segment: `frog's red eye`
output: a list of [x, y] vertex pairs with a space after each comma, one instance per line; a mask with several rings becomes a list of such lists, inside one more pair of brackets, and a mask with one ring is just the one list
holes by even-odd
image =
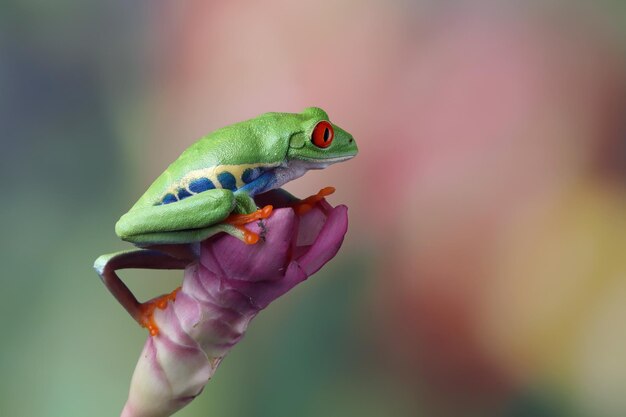
[[321, 121], [314, 127], [312, 135], [311, 140], [314, 145], [320, 148], [326, 148], [331, 145], [334, 137], [334, 131], [332, 126], [330, 122], [326, 121]]

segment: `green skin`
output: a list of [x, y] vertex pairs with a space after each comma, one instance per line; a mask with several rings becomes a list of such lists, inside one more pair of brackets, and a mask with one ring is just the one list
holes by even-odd
[[[183, 152], [154, 182], [129, 211], [120, 218], [115, 229], [119, 237], [143, 249], [100, 256], [93, 265], [107, 287], [136, 320], [141, 323], [140, 304], [115, 273], [117, 269], [132, 268], [163, 269], [182, 269], [196, 258], [197, 243], [219, 232], [226, 232], [243, 240], [243, 233], [235, 227], [223, 222], [231, 213], [249, 214], [257, 209], [253, 196], [280, 187], [285, 183], [301, 176], [310, 169], [322, 169], [331, 164], [347, 160], [355, 156], [358, 150], [352, 136], [333, 123], [334, 138], [328, 147], [322, 148], [315, 145], [312, 140], [313, 129], [321, 121], [328, 121], [328, 115], [321, 109], [311, 107], [300, 113], [270, 113], [220, 129], [202, 138]], [[237, 182], [236, 189], [224, 189], [216, 179], [218, 174], [224, 171], [232, 172]], [[193, 189], [191, 182], [203, 177], [208, 178], [218, 187], [195, 193], [188, 191]], [[261, 174], [247, 183], [242, 181], [243, 170], [256, 168]], [[176, 195], [176, 190], [188, 190], [187, 196], [162, 205], [164, 197]]]

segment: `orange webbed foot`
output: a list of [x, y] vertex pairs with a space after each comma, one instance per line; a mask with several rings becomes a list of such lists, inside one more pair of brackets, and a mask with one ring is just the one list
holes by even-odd
[[170, 293], [161, 296], [141, 304], [139, 308], [141, 312], [140, 319], [140, 324], [148, 330], [152, 336], [156, 336], [159, 334], [159, 330], [158, 326], [155, 322], [153, 317], [155, 309], [158, 308], [162, 310], [165, 309], [170, 301], [174, 302], [177, 294], [180, 290], [180, 286]]
[[259, 239], [259, 234], [249, 231], [244, 225], [258, 220], [267, 219], [271, 214], [273, 210], [273, 206], [267, 204], [266, 206], [249, 214], [232, 214], [225, 219], [224, 222], [233, 226], [242, 232], [244, 236], [244, 242], [247, 244], [256, 244]]
[[330, 186], [322, 189], [317, 193], [294, 203], [291, 206], [298, 215], [302, 215], [312, 209], [315, 204], [322, 200], [326, 197], [334, 193], [336, 188]]

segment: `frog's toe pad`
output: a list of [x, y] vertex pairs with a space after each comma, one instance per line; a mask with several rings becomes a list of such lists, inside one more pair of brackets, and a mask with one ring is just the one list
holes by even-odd
[[171, 292], [141, 304], [140, 309], [141, 310], [140, 323], [143, 327], [147, 328], [152, 336], [156, 336], [159, 334], [159, 330], [158, 326], [154, 320], [154, 312], [156, 308], [165, 309], [170, 301], [174, 302], [177, 294], [180, 289], [180, 287]]

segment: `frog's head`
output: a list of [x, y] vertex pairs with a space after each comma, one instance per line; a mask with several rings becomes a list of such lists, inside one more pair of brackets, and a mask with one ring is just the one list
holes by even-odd
[[306, 109], [299, 115], [300, 125], [296, 132], [290, 137], [287, 159], [304, 163], [307, 169], [320, 169], [334, 163], [350, 159], [358, 153], [358, 149], [352, 135], [329, 121], [327, 113], [319, 108], [311, 107]]

